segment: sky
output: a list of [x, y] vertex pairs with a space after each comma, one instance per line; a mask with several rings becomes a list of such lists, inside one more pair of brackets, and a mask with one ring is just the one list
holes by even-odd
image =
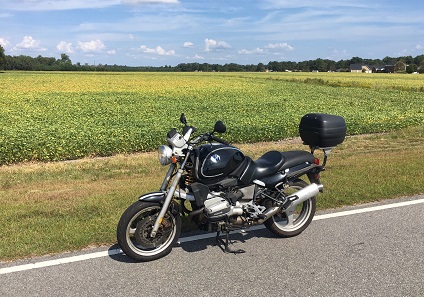
[[180, 63], [199, 63], [222, 64], [230, 63], [249, 64], [267, 63], [271, 61], [302, 61], [320, 58], [338, 61], [358, 57], [374, 59], [387, 57], [415, 56], [424, 54], [424, 1], [418, 0], [203, 0], [0, 0], [0, 44], [5, 50], [5, 54], [15, 56], [22, 55], [60, 58], [62, 53], [67, 54], [73, 63], [139, 66], [175, 66]]

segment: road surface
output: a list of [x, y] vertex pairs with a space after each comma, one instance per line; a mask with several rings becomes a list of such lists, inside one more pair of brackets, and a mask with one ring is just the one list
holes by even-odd
[[314, 221], [300, 236], [287, 239], [278, 238], [265, 229], [251, 230], [246, 233], [231, 234], [231, 238], [236, 241], [235, 247], [244, 249], [247, 253], [235, 255], [223, 253], [213, 238], [188, 237], [184, 239], [164, 258], [149, 263], [136, 263], [122, 254], [116, 246], [81, 251], [59, 255], [42, 257], [10, 263], [0, 263], [0, 296], [194, 296], [344, 296], [424, 296], [424, 195], [317, 213]]

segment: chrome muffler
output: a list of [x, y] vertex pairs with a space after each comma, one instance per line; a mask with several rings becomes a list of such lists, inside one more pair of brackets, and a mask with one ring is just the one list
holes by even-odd
[[295, 207], [300, 204], [309, 199], [317, 195], [318, 193], [323, 191], [323, 186], [324, 185], [320, 184], [313, 183], [287, 197], [287, 201], [284, 203], [283, 208], [287, 209], [288, 208]]
[[286, 210], [289, 208], [294, 208], [298, 205], [311, 198], [315, 196], [324, 189], [322, 184], [313, 183], [285, 198], [288, 200], [281, 206], [275, 206], [266, 210], [263, 214], [260, 215], [260, 224], [275, 215], [282, 210]]

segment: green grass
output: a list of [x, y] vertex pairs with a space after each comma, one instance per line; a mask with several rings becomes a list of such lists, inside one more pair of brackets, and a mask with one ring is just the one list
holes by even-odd
[[[96, 158], [50, 163], [30, 163], [0, 167], [0, 225], [2, 229], [0, 236], [0, 260], [7, 260], [72, 250], [90, 246], [115, 244], [115, 229], [120, 216], [124, 210], [142, 194], [159, 188], [167, 167], [160, 166], [155, 153], [141, 153], [103, 158]], [[424, 180], [422, 149], [424, 145], [424, 127], [420, 126], [389, 133], [365, 135], [350, 137], [330, 154], [326, 171], [322, 173], [322, 181], [325, 187], [324, 193], [318, 196], [318, 208], [322, 209], [350, 205], [415, 194], [423, 193], [422, 184]], [[298, 138], [291, 140], [238, 145], [247, 154], [255, 159], [268, 150], [306, 149]]]

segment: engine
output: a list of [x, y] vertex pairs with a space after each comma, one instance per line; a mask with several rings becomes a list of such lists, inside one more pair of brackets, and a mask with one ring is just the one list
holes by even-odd
[[209, 220], [213, 221], [220, 220], [231, 217], [231, 216], [242, 215], [243, 211], [242, 207], [237, 205], [233, 206], [225, 199], [221, 197], [215, 197], [209, 199], [204, 202], [204, 214]]
[[220, 197], [215, 197], [217, 198], [212, 198], [205, 201], [204, 204], [204, 215], [210, 219], [221, 219], [228, 215], [229, 214], [231, 210], [231, 206], [229, 202], [225, 199]]
[[265, 207], [257, 205], [252, 201], [253, 195], [254, 197], [255, 186], [251, 186], [225, 193], [221, 192], [212, 192], [214, 196], [204, 201], [204, 215], [211, 221], [223, 220], [231, 218], [231, 222], [238, 221], [237, 217], [240, 218], [242, 217], [248, 220], [258, 218], [258, 215], [262, 213], [265, 209]]

